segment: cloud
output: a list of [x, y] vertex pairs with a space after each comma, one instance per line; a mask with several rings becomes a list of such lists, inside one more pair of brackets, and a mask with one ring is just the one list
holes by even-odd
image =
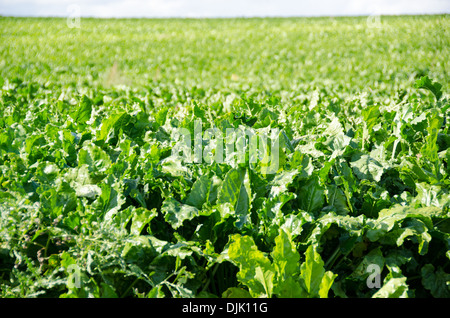
[[0, 14], [18, 16], [68, 16], [68, 6], [79, 5], [81, 16], [106, 17], [231, 17], [240, 16], [244, 17], [255, 16], [323, 16], [389, 14], [425, 14], [450, 13], [450, 0], [444, 0], [314, 0], [189, 0], [114, 0], [110, 1], [104, 0], [0, 0]]

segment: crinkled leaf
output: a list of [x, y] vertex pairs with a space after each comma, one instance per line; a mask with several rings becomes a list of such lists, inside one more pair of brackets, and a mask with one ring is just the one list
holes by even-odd
[[318, 294], [320, 298], [328, 298], [328, 293], [332, 286], [336, 277], [339, 275], [335, 274], [332, 274], [334, 273], [330, 271], [326, 271], [328, 272], [325, 272], [321, 282], [319, 292]]
[[273, 261], [275, 267], [279, 276], [278, 279], [280, 280], [284, 280], [296, 274], [299, 270], [299, 264], [300, 256], [296, 249], [295, 245], [292, 241], [290, 234], [284, 230], [280, 230], [279, 235], [275, 239], [275, 246], [271, 254]]
[[248, 291], [241, 288], [235, 287], [231, 287], [222, 293], [222, 298], [251, 298], [251, 296], [249, 292]]
[[299, 205], [302, 210], [312, 213], [319, 211], [323, 207], [325, 200], [325, 193], [323, 187], [319, 183], [318, 177], [313, 177], [308, 180], [299, 190], [298, 195]]
[[437, 271], [432, 264], [427, 264], [421, 268], [421, 273], [422, 279], [422, 283], [425, 288], [430, 291], [433, 297], [440, 298], [450, 298], [450, 274], [445, 272], [440, 266]]
[[379, 182], [384, 171], [383, 167], [378, 161], [366, 154], [362, 154], [359, 158], [357, 156], [353, 158], [350, 164], [355, 174], [358, 178], [362, 180], [366, 179], [373, 180]]
[[407, 292], [408, 290], [408, 286], [406, 282], [407, 278], [403, 276], [404, 277], [398, 278], [391, 278], [386, 282], [383, 285], [372, 297], [373, 298], [407, 298], [408, 296]]
[[255, 297], [269, 297], [273, 287], [272, 282], [274, 275], [274, 269], [269, 259], [260, 251], [259, 251], [252, 238], [248, 236], [243, 236], [236, 234], [231, 236], [230, 240], [230, 244], [228, 248], [228, 255], [230, 260], [239, 267], [239, 271], [237, 277], [240, 282], [248, 287], [251, 295]]
[[367, 233], [367, 237], [372, 241], [376, 241], [382, 237], [387, 233], [392, 230], [397, 223], [404, 220], [406, 218], [418, 218], [425, 224], [427, 228], [431, 229], [433, 228], [432, 217], [436, 216], [437, 217], [441, 214], [442, 210], [436, 207], [431, 207], [415, 208], [408, 206], [396, 206], [389, 209], [384, 209], [380, 211], [378, 219], [374, 220], [369, 220], [368, 224], [370, 228]]
[[84, 124], [90, 119], [92, 110], [92, 102], [87, 96], [83, 95], [82, 99], [77, 109], [70, 114], [75, 123], [80, 124]]
[[432, 92], [438, 101], [442, 96], [442, 92], [441, 90], [442, 86], [440, 83], [436, 82], [432, 82], [428, 77], [429, 76], [424, 76], [415, 82], [415, 87], [419, 89], [426, 89]]
[[149, 210], [144, 208], [137, 208], [133, 213], [132, 221], [130, 231], [131, 234], [136, 235], [140, 235], [140, 234], [144, 228], [153, 218], [157, 216], [157, 212], [156, 209]]
[[302, 285], [303, 287], [310, 297], [317, 297], [319, 294], [320, 288], [324, 274], [325, 274], [324, 264], [319, 253], [318, 253], [313, 245], [310, 245], [307, 249], [305, 253], [305, 260], [300, 269], [300, 274]]
[[[237, 226], [240, 228], [249, 222], [249, 212], [251, 200], [251, 194], [249, 176], [245, 169], [231, 169], [226, 175], [219, 189], [217, 200], [217, 204], [221, 205], [225, 205], [232, 208], [232, 210], [238, 218]], [[223, 216], [226, 213], [222, 213]]]
[[209, 177], [204, 175], [197, 179], [193, 185], [191, 191], [187, 197], [185, 203], [192, 206], [196, 207], [197, 209], [201, 209], [203, 205], [208, 199], [209, 193], [212, 183]]
[[161, 206], [161, 211], [165, 217], [165, 219], [175, 230], [184, 224], [182, 223], [186, 220], [190, 220], [199, 215], [198, 209], [194, 207], [189, 205], [183, 204], [172, 198], [167, 198], [163, 203], [162, 208]]
[[115, 129], [124, 125], [128, 122], [130, 116], [128, 113], [124, 112], [118, 112], [103, 120], [101, 126], [100, 130], [97, 133], [97, 140], [106, 140], [108, 136], [112, 129]]

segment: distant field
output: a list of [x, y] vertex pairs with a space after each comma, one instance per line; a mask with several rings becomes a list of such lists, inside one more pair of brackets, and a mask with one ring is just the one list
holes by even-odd
[[[78, 28], [61, 18], [0, 18], [0, 283], [0, 297], [441, 297], [450, 297], [450, 158], [449, 143], [450, 15], [319, 18], [190, 19], [81, 19]], [[251, 148], [252, 135], [258, 142], [257, 150]]]
[[350, 18], [267, 19], [181, 20], [107, 20], [81, 19], [79, 28], [69, 28], [66, 19], [30, 19], [2, 18], [0, 28], [2, 38], [1, 51], [1, 73], [4, 78], [16, 77], [41, 83], [49, 82], [65, 84], [95, 86], [105, 84], [105, 78], [115, 61], [132, 87], [157, 83], [181, 88], [196, 86], [206, 89], [221, 88], [253, 88], [259, 90], [267, 89], [274, 92], [284, 89], [289, 91], [304, 87], [337, 88], [341, 91], [367, 89], [389, 91], [410, 87], [416, 76], [425, 74], [448, 86], [449, 50], [449, 16], [410, 16], [412, 17]]

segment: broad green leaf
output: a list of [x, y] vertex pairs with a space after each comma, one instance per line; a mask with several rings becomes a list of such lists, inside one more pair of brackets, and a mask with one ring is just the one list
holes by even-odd
[[375, 265], [381, 270], [383, 269], [385, 262], [381, 248], [375, 248], [365, 255], [362, 260], [353, 272], [349, 277], [360, 280], [365, 280], [371, 272], [369, 266]]
[[440, 100], [441, 96], [442, 96], [442, 92], [441, 90], [442, 86], [440, 83], [436, 82], [432, 82], [428, 77], [429, 76], [424, 76], [415, 82], [415, 87], [419, 89], [426, 89], [432, 92], [436, 98], [436, 100]]
[[378, 105], [370, 105], [372, 106], [368, 106], [363, 109], [362, 108], [361, 114], [365, 123], [366, 123], [366, 127], [368, 132], [371, 132], [373, 128], [377, 123], [378, 125], [379, 120], [378, 118], [381, 114], [379, 108], [381, 107]]
[[324, 264], [319, 254], [313, 245], [309, 245], [305, 253], [305, 260], [300, 269], [300, 274], [302, 285], [310, 297], [318, 297], [323, 277], [325, 273]]
[[222, 216], [231, 212], [235, 214], [238, 219], [237, 226], [240, 228], [249, 222], [249, 212], [251, 201], [251, 192], [249, 176], [245, 169], [239, 168], [241, 169], [232, 169], [226, 174], [225, 178], [220, 187], [218, 192], [217, 203], [219, 205], [223, 205], [232, 208], [232, 211], [227, 212], [223, 211], [221, 212]]
[[199, 214], [198, 209], [192, 206], [181, 203], [172, 198], [167, 198], [163, 203], [162, 208], [161, 206], [161, 211], [165, 217], [165, 220], [175, 229], [176, 229], [183, 225], [184, 220], [191, 220]]
[[84, 124], [90, 119], [92, 110], [92, 102], [87, 96], [83, 95], [81, 102], [79, 104], [78, 108], [73, 112], [70, 115], [76, 124]]
[[204, 203], [208, 201], [209, 194], [211, 186], [212, 186], [211, 181], [208, 176], [203, 175], [203, 176], [196, 180], [192, 187], [191, 191], [187, 197], [185, 203], [192, 206], [196, 207], [197, 209], [201, 209]]
[[155, 119], [157, 123], [159, 126], [163, 126], [165, 124], [167, 116], [169, 109], [168, 107], [164, 107], [159, 110], [158, 111], [155, 116]]
[[157, 212], [156, 209], [149, 210], [144, 208], [137, 208], [133, 213], [132, 222], [131, 224], [130, 233], [134, 235], [140, 235], [140, 234], [144, 228], [153, 218], [157, 216]]
[[367, 237], [372, 241], [376, 241], [382, 237], [387, 233], [392, 230], [397, 223], [402, 221], [407, 218], [418, 218], [425, 224], [428, 229], [433, 229], [433, 224], [431, 218], [440, 215], [442, 211], [440, 208], [434, 207], [415, 208], [406, 206], [396, 206], [389, 209], [384, 209], [380, 211], [378, 219], [373, 221], [371, 220], [367, 221], [370, 228], [367, 232]]
[[127, 242], [124, 247], [121, 253], [121, 257], [128, 262], [138, 264], [145, 264], [150, 262], [154, 257], [158, 255], [155, 249], [152, 244], [151, 240], [146, 236], [136, 234], [136, 236], [132, 238], [127, 239]]
[[160, 161], [160, 165], [161, 169], [162, 172], [170, 175], [176, 177], [185, 176], [189, 176], [190, 172], [189, 168], [184, 165], [181, 158], [182, 157], [170, 156]]
[[292, 237], [298, 236], [302, 233], [303, 227], [302, 229], [302, 224], [307, 222], [304, 217], [301, 216], [303, 215], [299, 215], [289, 214], [288, 216], [283, 218], [285, 222], [281, 225], [281, 229], [282, 229], [288, 233], [290, 233]]
[[422, 155], [427, 158], [433, 163], [438, 160], [438, 154], [439, 148], [437, 142], [438, 134], [442, 125], [442, 119], [438, 111], [434, 109], [430, 114], [428, 118], [428, 124], [427, 129], [428, 135], [426, 136], [424, 144], [421, 150]]
[[333, 119], [324, 132], [327, 138], [324, 144], [328, 146], [332, 152], [330, 159], [340, 156], [345, 152], [346, 147], [350, 144], [351, 138], [344, 134], [344, 130], [342, 126], [337, 117], [333, 117]]
[[335, 279], [338, 275], [336, 274], [334, 274], [330, 271], [326, 271], [328, 272], [325, 272], [321, 282], [319, 292], [318, 294], [320, 298], [328, 298], [328, 293], [332, 286]]
[[[338, 227], [342, 229], [347, 233], [347, 237], [355, 243], [354, 239], [355, 240], [361, 239], [361, 236], [365, 228], [365, 219], [363, 215], [357, 217], [337, 215], [333, 211], [317, 219], [314, 223], [317, 226], [312, 230], [308, 241], [312, 244], [318, 244], [321, 239], [323, 234], [334, 224]], [[344, 246], [341, 246], [341, 249], [344, 249]]]
[[172, 297], [177, 298], [192, 298], [195, 296], [194, 295], [193, 291], [179, 284], [176, 284], [165, 281], [164, 283], [169, 289], [172, 295]]
[[325, 200], [324, 189], [319, 183], [318, 177], [313, 177], [308, 180], [299, 190], [298, 195], [299, 205], [302, 210], [312, 213], [317, 212], [323, 207]]
[[264, 287], [265, 295], [268, 299], [272, 297], [273, 289], [273, 282], [275, 275], [274, 271], [270, 270], [267, 270], [265, 267], [264, 269], [260, 266], [256, 266], [255, 271], [255, 279]]
[[274, 269], [269, 259], [260, 251], [259, 251], [252, 238], [248, 236], [242, 236], [238, 234], [230, 236], [230, 244], [228, 248], [228, 255], [230, 260], [239, 267], [239, 272], [237, 273], [237, 277], [240, 282], [248, 287], [250, 294], [254, 297], [270, 297], [271, 295], [273, 285]]
[[76, 195], [79, 197], [85, 197], [90, 199], [94, 199], [98, 196], [101, 195], [101, 189], [98, 185], [92, 184], [87, 184], [85, 185], [79, 185], [75, 187]]
[[280, 298], [306, 298], [309, 296], [308, 295], [301, 285], [300, 280], [296, 277], [288, 277], [282, 281], [277, 282], [277, 284], [275, 287], [275, 292], [277, 297]]
[[269, 198], [273, 198], [278, 196], [279, 194], [284, 193], [288, 190], [288, 186], [292, 183], [294, 179], [299, 172], [296, 168], [292, 170], [285, 170], [275, 175], [275, 177], [270, 181], [269, 186], [270, 187]]
[[273, 261], [273, 265], [275, 266], [279, 281], [283, 281], [299, 272], [299, 264], [300, 256], [296, 249], [295, 245], [292, 241], [290, 234], [284, 230], [280, 230], [279, 235], [275, 239], [275, 246], [271, 254]]
[[[425, 255], [428, 250], [428, 245], [432, 238], [428, 231], [426, 226], [421, 220], [417, 219], [409, 219], [411, 220], [406, 220], [402, 227], [399, 231], [394, 232], [401, 232], [401, 233], [396, 240], [397, 247], [403, 245], [404, 240], [410, 237], [417, 240], [419, 244], [418, 251], [420, 255]], [[394, 234], [397, 235], [397, 233]]]
[[222, 293], [222, 298], [251, 298], [251, 296], [249, 292], [248, 291], [241, 288], [235, 287], [231, 287]]
[[128, 121], [130, 117], [126, 112], [118, 112], [103, 120], [101, 126], [100, 130], [97, 133], [97, 140], [101, 141], [102, 140], [106, 140], [111, 130], [121, 126], [128, 122]]
[[107, 171], [111, 166], [111, 160], [108, 154], [102, 149], [94, 144], [88, 144], [83, 146], [78, 153], [78, 166], [86, 165], [92, 178], [97, 182], [101, 180], [104, 176]]
[[426, 264], [421, 268], [422, 283], [425, 288], [430, 291], [433, 297], [440, 298], [450, 298], [450, 274], [445, 272], [442, 268], [438, 267], [438, 270], [435, 270], [435, 267], [431, 264]]
[[330, 207], [334, 208], [334, 210], [338, 213], [336, 214], [341, 214], [345, 215], [349, 213], [351, 211], [348, 207], [347, 199], [344, 193], [338, 186], [334, 185], [328, 185], [326, 191], [327, 202]]
[[104, 179], [104, 182], [100, 183], [101, 194], [92, 205], [102, 211], [106, 214], [108, 213], [113, 214], [120, 210], [121, 206], [125, 203], [125, 199], [123, 193], [123, 182], [120, 180], [116, 180], [111, 174], [108, 177]]
[[383, 166], [376, 160], [368, 155], [364, 154], [359, 157], [357, 156], [353, 157], [350, 164], [355, 174], [358, 178], [362, 180], [366, 179], [373, 180], [379, 182], [384, 171]]
[[399, 278], [391, 278], [386, 282], [383, 285], [372, 297], [373, 298], [408, 298], [408, 293], [407, 295], [408, 287], [408, 286], [406, 282], [407, 278], [406, 277], [403, 277]]

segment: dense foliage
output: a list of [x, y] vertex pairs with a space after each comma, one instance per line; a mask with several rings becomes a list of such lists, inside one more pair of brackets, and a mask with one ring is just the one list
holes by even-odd
[[[450, 297], [450, 165], [448, 107], [449, 16], [423, 16], [419, 17], [382, 17], [377, 25], [364, 18], [180, 20], [106, 20], [82, 19], [80, 28], [68, 28], [65, 19], [34, 19], [0, 18], [0, 73], [0, 297]], [[267, 162], [185, 162], [173, 151], [176, 130], [183, 127], [194, 133], [194, 121], [201, 120], [203, 128], [244, 128], [263, 135], [276, 128], [280, 146], [278, 170], [273, 174], [267, 172]], [[373, 268], [380, 268], [380, 287], [371, 287]], [[206, 150], [213, 142], [205, 138], [201, 143]]]

